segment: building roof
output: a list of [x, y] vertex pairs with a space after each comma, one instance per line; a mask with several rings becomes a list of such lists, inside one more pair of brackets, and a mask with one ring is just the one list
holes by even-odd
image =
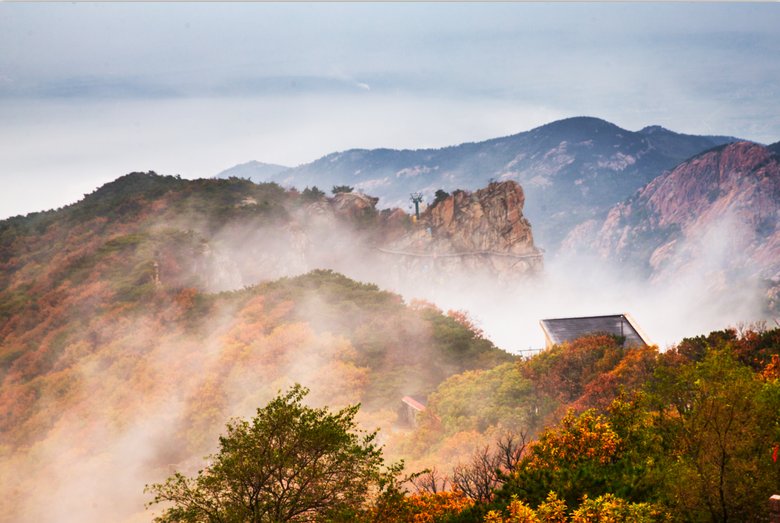
[[426, 407], [422, 404], [416, 400], [409, 396], [405, 396], [402, 398], [402, 402], [409, 406], [413, 409], [419, 412], [425, 411]]
[[617, 314], [613, 315], [549, 319], [541, 320], [540, 323], [545, 335], [548, 345], [560, 344], [589, 334], [600, 333], [605, 333], [626, 338], [623, 346], [645, 346], [651, 344], [634, 320], [627, 314]]

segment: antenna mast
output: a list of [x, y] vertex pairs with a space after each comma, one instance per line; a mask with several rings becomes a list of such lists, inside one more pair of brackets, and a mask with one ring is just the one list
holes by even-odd
[[423, 197], [422, 193], [418, 192], [410, 193], [410, 199], [415, 207], [415, 221], [418, 221], [420, 216], [419, 211], [419, 204], [423, 201]]

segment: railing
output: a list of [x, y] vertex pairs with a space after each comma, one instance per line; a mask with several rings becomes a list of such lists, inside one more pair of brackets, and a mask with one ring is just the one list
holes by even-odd
[[531, 258], [539, 258], [544, 255], [541, 253], [521, 254], [493, 251], [468, 251], [453, 253], [419, 253], [378, 248], [379, 251], [384, 253], [404, 256], [419, 257], [441, 258], [448, 257], [481, 256], [491, 256], [506, 257], [518, 259]]

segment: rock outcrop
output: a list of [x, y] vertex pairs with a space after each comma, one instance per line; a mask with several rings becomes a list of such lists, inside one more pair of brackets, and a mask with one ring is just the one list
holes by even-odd
[[530, 223], [523, 217], [524, 196], [523, 189], [514, 182], [490, 183], [486, 188], [471, 193], [461, 190], [429, 207], [423, 217], [427, 225], [431, 228], [436, 239], [445, 241], [450, 245], [441, 247], [457, 250], [479, 250], [523, 254], [535, 252]]
[[529, 276], [541, 271], [542, 254], [534, 245], [530, 224], [523, 215], [524, 191], [516, 182], [508, 181], [490, 185], [475, 192], [458, 191], [428, 207], [417, 223], [401, 209], [377, 209], [378, 199], [358, 192], [338, 193], [328, 198], [323, 195], [291, 202], [283, 218], [278, 220], [238, 222], [224, 227], [206, 244], [210, 247], [196, 259], [197, 273], [203, 275], [205, 289], [217, 291], [239, 288], [269, 279], [292, 276], [316, 269], [332, 269], [359, 280], [376, 282], [389, 289], [403, 289], [429, 282], [439, 284], [439, 278], [451, 281], [467, 281], [479, 273], [491, 279]]
[[503, 277], [524, 276], [538, 272], [542, 266], [542, 254], [534, 245], [530, 222], [523, 216], [524, 190], [514, 181], [491, 182], [486, 188], [471, 192], [459, 190], [433, 204], [424, 211], [417, 226], [398, 240], [382, 248], [386, 253], [403, 258], [410, 269], [423, 265], [435, 264], [437, 270], [446, 271], [461, 269], [484, 271]]
[[376, 212], [376, 206], [379, 200], [378, 198], [369, 196], [361, 193], [353, 193], [341, 192], [335, 194], [330, 203], [336, 214], [341, 217], [349, 219], [357, 219], [361, 217], [372, 215]]
[[642, 268], [652, 279], [664, 279], [677, 275], [686, 268], [697, 266], [727, 279], [734, 274], [761, 278], [769, 288], [780, 284], [780, 158], [765, 146], [747, 142], [739, 142], [710, 150], [687, 161], [652, 181], [627, 201], [612, 208], [601, 225], [585, 224], [571, 233], [565, 243], [569, 249], [594, 244], [600, 258], [620, 260]]

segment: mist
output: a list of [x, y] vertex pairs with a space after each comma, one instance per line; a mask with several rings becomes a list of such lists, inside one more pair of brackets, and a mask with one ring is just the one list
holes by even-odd
[[[273, 329], [266, 328], [280, 307], [266, 309], [260, 296], [240, 306], [222, 302], [194, 332], [186, 332], [177, 318], [186, 312], [175, 304], [156, 317], [128, 314], [111, 322], [102, 321], [98, 304], [84, 307], [81, 313], [94, 319], [84, 329], [83, 338], [104, 341], [88, 349], [82, 339], [67, 346], [59, 362], [57, 389], [43, 388], [41, 399], [31, 406], [31, 418], [19, 429], [24, 438], [1, 449], [0, 489], [4, 494], [0, 506], [0, 521], [27, 522], [150, 521], [154, 511], [144, 509], [149, 499], [143, 486], [163, 480], [177, 470], [192, 475], [202, 468], [204, 457], [216, 450], [217, 439], [229, 417], [248, 417], [280, 391], [300, 382], [313, 390], [307, 402], [335, 409], [360, 402], [368, 371], [355, 364], [355, 350], [345, 338], [315, 331], [305, 323], [289, 323]], [[396, 413], [376, 410], [360, 414], [366, 427], [392, 427]]]
[[[431, 301], [444, 310], [464, 310], [471, 316], [497, 346], [510, 353], [527, 355], [543, 348], [545, 343], [539, 320], [550, 318], [630, 313], [653, 342], [663, 350], [687, 337], [725, 328], [769, 319], [761, 265], [743, 255], [752, 227], [727, 213], [718, 221], [677, 242], [674, 250], [653, 274], [648, 274], [646, 269], [602, 257], [592, 251], [564, 252], [544, 258], [544, 270], [539, 274], [498, 274], [490, 270], [433, 262], [411, 267], [401, 259], [379, 252], [372, 232], [358, 231], [350, 224], [332, 217], [298, 216], [293, 227], [256, 229], [250, 226], [221, 231], [213, 240], [215, 254], [221, 260], [214, 267], [222, 275], [212, 279], [216, 289], [227, 290], [231, 284], [251, 285], [267, 279], [292, 276], [320, 268], [333, 269], [359, 281], [374, 283], [381, 288], [397, 292], [409, 303], [416, 299]], [[595, 239], [583, 238], [583, 243], [594, 243]]]
[[[201, 293], [214, 298], [211, 310], [196, 326], [188, 326], [193, 294], [185, 288], [157, 313], [125, 313], [104, 321], [99, 298], [106, 289], [99, 287], [78, 299], [79, 317], [86, 318], [77, 337], [65, 346], [56, 364], [57, 387], [44, 389], [29, 421], [19, 430], [27, 437], [4, 450], [0, 486], [5, 493], [0, 520], [20, 522], [75, 521], [147, 521], [152, 515], [145, 507], [144, 485], [162, 481], [176, 470], [190, 475], [203, 466], [203, 457], [216, 450], [217, 436], [230, 416], [249, 417], [277, 393], [296, 382], [312, 388], [309, 403], [337, 408], [362, 401], [376, 390], [371, 369], [365, 366], [349, 340], [340, 334], [349, 318], [338, 317], [316, 292], [295, 306], [297, 315], [290, 316], [290, 301], [275, 302], [251, 292], [256, 284], [327, 268], [400, 294], [407, 304], [421, 298], [443, 309], [464, 310], [500, 349], [526, 357], [545, 347], [539, 319], [629, 312], [662, 351], [682, 338], [765, 318], [758, 266], [740, 256], [746, 232], [738, 218], [728, 215], [693, 240], [680, 241], [668, 261], [650, 278], [646, 272], [589, 254], [547, 257], [540, 272], [496, 273], [488, 266], [436, 262], [412, 263], [377, 250], [377, 244], [400, 231], [381, 226], [368, 226], [336, 212], [322, 201], [291, 210], [285, 223], [263, 223], [252, 219], [231, 221], [217, 231], [193, 209], [149, 226], [149, 231], [191, 230], [196, 251], [185, 245], [178, 263], [163, 263], [160, 276], [164, 287], [195, 277]], [[380, 426], [382, 442], [397, 429], [396, 397], [374, 398], [361, 409], [360, 422], [368, 431]], [[391, 343], [398, 352], [390, 362], [425, 353], [416, 345], [428, 335], [422, 325], [411, 325]], [[425, 390], [427, 377], [409, 370], [398, 383], [401, 391]], [[161, 243], [162, 250], [181, 248]]]
[[[143, 488], [178, 471], [191, 475], [202, 467], [230, 416], [246, 417], [295, 382], [311, 388], [310, 404], [335, 408], [363, 401], [358, 421], [369, 431], [379, 427], [382, 443], [400, 431], [395, 406], [403, 394], [427, 395], [441, 377], [460, 371], [433, 351], [431, 327], [411, 312], [360, 326], [364, 341], [379, 332], [390, 355], [373, 369], [347, 335], [358, 309], [335, 311], [322, 292], [272, 293], [292, 277], [327, 268], [400, 295], [399, 306], [423, 299], [443, 310], [464, 310], [500, 349], [526, 357], [545, 347], [539, 319], [629, 312], [661, 351], [688, 336], [767, 319], [765, 282], [767, 261], [745, 256], [750, 233], [738, 216], [726, 215], [710, 227], [683, 236], [648, 268], [627, 265], [588, 250], [544, 256], [542, 270], [497, 273], [491, 267], [434, 260], [415, 262], [377, 250], [381, 243], [403, 233], [408, 217], [395, 229], [370, 212], [356, 220], [340, 216], [325, 204], [286, 209], [285, 221], [234, 220], [219, 229], [191, 207], [172, 219], [164, 203], [147, 209], [143, 224], [122, 216], [48, 227], [21, 234], [11, 242], [0, 273], [11, 303], [0, 303], [0, 424], [0, 522], [147, 522], [154, 516]], [[562, 4], [510, 3], [286, 4], [0, 3], [0, 218], [64, 207], [124, 173], [153, 170], [190, 179], [211, 178], [230, 167], [253, 160], [293, 167], [351, 148], [435, 148], [511, 135], [566, 117], [593, 115], [634, 131], [653, 124], [688, 134], [727, 134], [770, 144], [780, 133], [779, 9], [771, 4]], [[159, 261], [159, 289], [152, 288], [151, 266]], [[449, 448], [441, 452], [452, 465], [461, 450]], [[471, 433], [467, 444], [487, 442], [488, 435]], [[129, 248], [106, 243], [130, 236]]]

